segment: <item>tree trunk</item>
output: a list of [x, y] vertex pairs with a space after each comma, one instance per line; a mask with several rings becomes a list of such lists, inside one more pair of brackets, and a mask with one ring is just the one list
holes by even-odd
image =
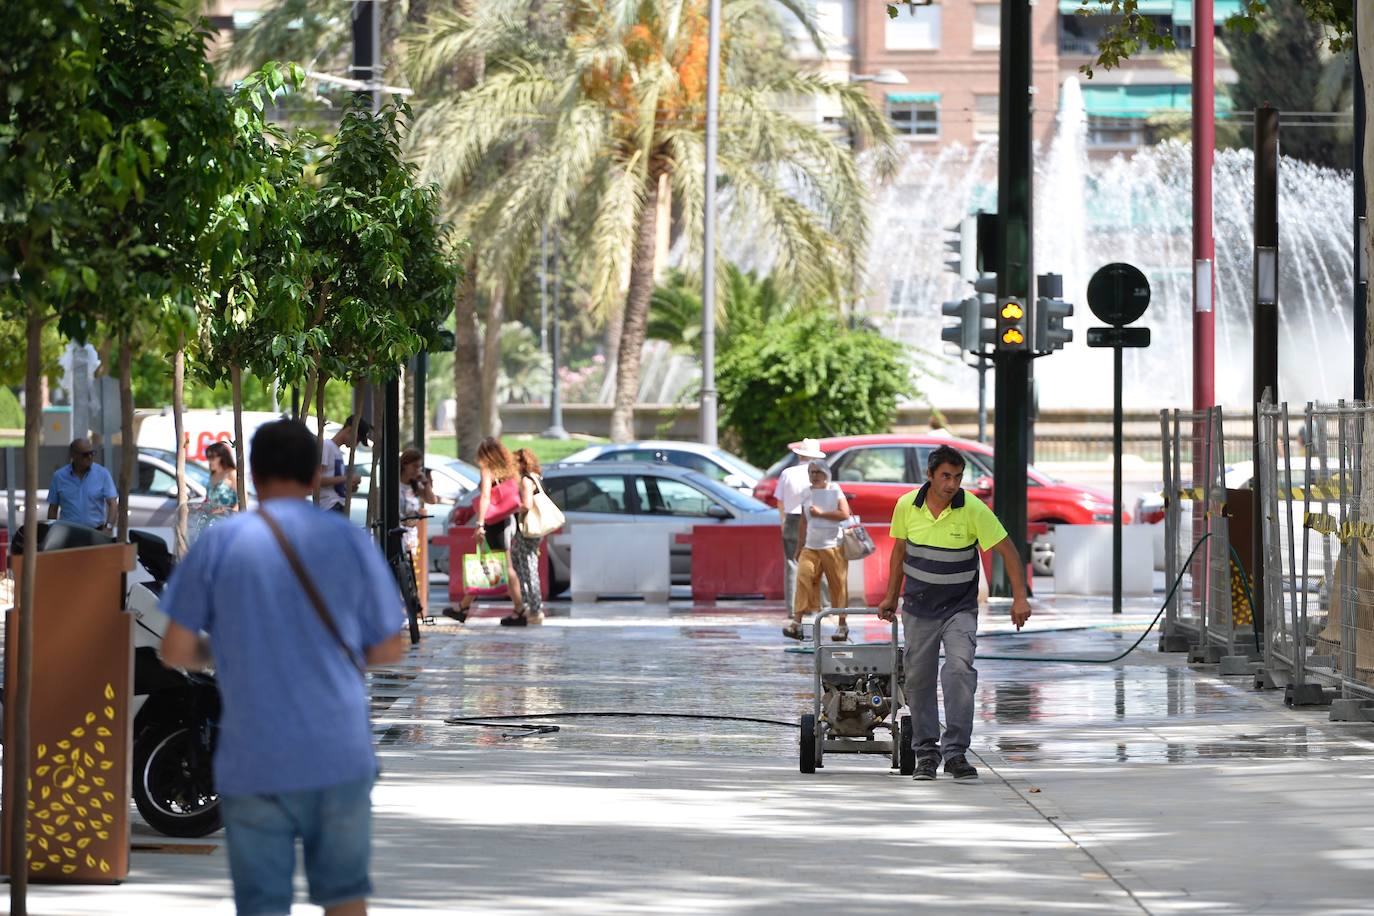
[[311, 408], [314, 401], [317, 378], [317, 370], [311, 370], [307, 376], [304, 389], [302, 392], [302, 406], [299, 418], [303, 423], [307, 420], [311, 413]]
[[469, 258], [465, 278], [455, 301], [455, 338], [454, 361], [455, 431], [458, 457], [470, 462], [475, 462], [477, 449], [481, 439], [481, 386], [480, 357], [476, 318], [476, 259]]
[[504, 287], [496, 287], [490, 294], [484, 331], [483, 350], [481, 365], [481, 430], [483, 437], [499, 437], [501, 432], [500, 408], [498, 386], [501, 367], [500, 346], [505, 310]]
[[127, 542], [129, 507], [129, 498], [137, 462], [134, 426], [134, 408], [131, 384], [131, 343], [125, 335], [121, 341], [119, 365], [119, 385], [121, 408], [121, 462], [118, 499], [118, 539], [122, 542]]
[[[317, 467], [322, 466], [325, 437], [325, 395], [327, 379], [322, 370], [318, 375], [316, 387], [317, 449], [318, 456]], [[314, 506], [319, 507], [321, 494], [321, 486], [317, 474], [314, 489], [313, 498]], [[347, 493], [347, 482], [345, 488]]]
[[38, 452], [41, 433], [42, 403], [38, 396], [41, 367], [41, 308], [31, 301], [26, 322], [27, 341], [24, 454], [25, 470], [25, 494], [23, 527], [26, 542], [23, 554], [13, 697], [6, 700], [6, 714], [13, 719], [12, 743], [5, 748], [5, 775], [12, 787], [9, 811], [10, 845], [10, 913], [25, 914], [29, 866], [26, 855], [29, 845], [24, 839], [28, 831], [30, 716], [33, 629], [36, 595], [38, 502]]
[[[366, 521], [369, 532], [375, 531], [374, 526], [378, 520], [378, 503], [380, 488], [377, 484], [381, 449], [375, 436], [376, 431], [381, 429], [384, 421], [385, 397], [384, 385], [374, 385], [371, 398], [372, 406], [372, 416], [370, 420], [374, 433], [368, 502]], [[379, 546], [385, 546], [385, 535], [379, 538]]]
[[[352, 415], [354, 419], [354, 430], [359, 429], [361, 425], [361, 389], [356, 383], [353, 387], [352, 408]], [[349, 451], [346, 476], [351, 479], [355, 469], [355, 463], [357, 443], [355, 438], [355, 444]], [[345, 517], [351, 518], [351, 504], [355, 493], [350, 485], [345, 485]]]
[[186, 481], [186, 440], [184, 428], [184, 396], [185, 360], [184, 335], [179, 334], [177, 347], [173, 357], [173, 386], [172, 399], [174, 430], [176, 445], [177, 510], [174, 538], [175, 553], [178, 558], [183, 557], [188, 549], [188, 520], [189, 508]]
[[400, 395], [399, 399], [400, 415], [399, 427], [402, 441], [408, 447], [417, 446], [410, 434], [413, 428], [412, 420], [414, 407], [414, 381], [413, 362], [408, 361], [400, 367]]
[[239, 511], [247, 511], [246, 488], [246, 481], [249, 471], [245, 464], [246, 445], [243, 432], [242, 369], [236, 365], [230, 368], [234, 428], [235, 458], [238, 471], [236, 478], [236, 488]]
[[654, 283], [659, 182], [657, 175], [651, 173], [646, 183], [644, 201], [640, 215], [632, 262], [616, 369], [615, 399], [610, 425], [611, 441], [621, 443], [634, 439], [634, 407], [638, 393], [641, 358], [646, 326], [648, 306]]

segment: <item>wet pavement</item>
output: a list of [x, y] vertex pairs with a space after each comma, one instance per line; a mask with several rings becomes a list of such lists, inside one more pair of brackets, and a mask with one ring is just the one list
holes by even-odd
[[[494, 615], [430, 626], [404, 663], [372, 677], [373, 713], [385, 777], [377, 788], [376, 912], [533, 913], [793, 913], [804, 907], [820, 912], [1371, 912], [1368, 864], [1374, 843], [1374, 725], [1329, 723], [1323, 710], [1287, 710], [1278, 696], [1153, 651], [1154, 635], [1121, 662], [1103, 664], [1139, 639], [1159, 600], [1133, 600], [1119, 618], [1099, 599], [1042, 600], [1027, 632], [1016, 634], [996, 607], [982, 611], [973, 760], [983, 768], [982, 784], [916, 783], [890, 773], [885, 756], [827, 756], [824, 771], [799, 775], [795, 721], [811, 704], [812, 656], [781, 636], [781, 606], [553, 602], [542, 626], [501, 628]], [[35, 913], [228, 911], [222, 848], [207, 856], [134, 855], [135, 873], [122, 889], [35, 889]], [[558, 727], [538, 734], [503, 720], [490, 727], [445, 724], [447, 719], [527, 715], [526, 723]], [[888, 639], [887, 625], [851, 617], [854, 641]], [[663, 714], [746, 717], [778, 724], [668, 718]], [[573, 712], [611, 715], [539, 718]]]

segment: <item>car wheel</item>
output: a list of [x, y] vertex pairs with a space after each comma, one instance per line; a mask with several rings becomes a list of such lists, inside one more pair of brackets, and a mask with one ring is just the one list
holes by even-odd
[[1031, 543], [1031, 560], [1032, 570], [1035, 575], [1050, 576], [1054, 573], [1054, 525], [1050, 524], [1049, 532], [1035, 535]]

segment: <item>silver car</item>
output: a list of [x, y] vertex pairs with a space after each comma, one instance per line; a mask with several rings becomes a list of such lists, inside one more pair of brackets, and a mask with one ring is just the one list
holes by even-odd
[[754, 488], [765, 475], [764, 471], [725, 450], [695, 442], [663, 440], [647, 440], [620, 444], [600, 444], [583, 449], [561, 461], [559, 465], [589, 462], [616, 462], [665, 463], [697, 471], [718, 482], [752, 496]]
[[[563, 463], [548, 467], [543, 474], [545, 490], [566, 516], [565, 525], [547, 539], [552, 575], [550, 594], [558, 594], [568, 587], [571, 580], [571, 532], [577, 525], [623, 523], [660, 527], [668, 531], [671, 555], [671, 583], [679, 586], [691, 583], [691, 545], [677, 544], [673, 535], [690, 532], [693, 526], [708, 524], [780, 525], [778, 513], [761, 502], [699, 472], [660, 462], [592, 462], [571, 464]], [[449, 526], [471, 524], [476, 498], [475, 492], [458, 501], [450, 518]]]

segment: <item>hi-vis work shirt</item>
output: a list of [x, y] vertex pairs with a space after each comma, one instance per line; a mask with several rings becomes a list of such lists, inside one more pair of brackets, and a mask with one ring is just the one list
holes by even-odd
[[1005, 529], [989, 507], [977, 498], [969, 498], [961, 488], [938, 517], [933, 516], [926, 503], [929, 484], [900, 498], [894, 509], [890, 530], [892, 538], [905, 541], [903, 610], [917, 617], [945, 619], [963, 611], [977, 611], [980, 562], [978, 548], [991, 549], [1007, 537]]

